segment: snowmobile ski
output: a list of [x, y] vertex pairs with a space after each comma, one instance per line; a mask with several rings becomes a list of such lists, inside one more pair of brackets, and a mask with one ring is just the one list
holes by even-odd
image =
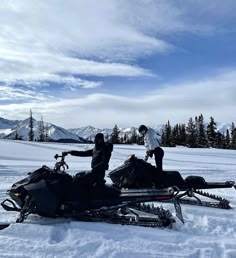
[[[74, 220], [73, 219], [63, 218], [52, 218], [54, 219], [38, 220], [33, 221], [35, 220], [28, 221], [28, 220], [23, 223], [26, 225], [30, 224], [35, 224], [44, 226], [45, 225], [51, 225], [63, 223], [67, 223], [74, 222]], [[10, 222], [6, 222], [0, 221], [0, 230], [3, 230], [10, 226], [11, 225], [20, 224], [22, 224], [14, 221]]]
[[[174, 198], [173, 199], [174, 203], [176, 201], [178, 201], [179, 204], [183, 204], [200, 206], [207, 207], [225, 209], [232, 209], [231, 205], [230, 207], [230, 202], [226, 199], [216, 195], [205, 192], [201, 190], [197, 190], [191, 189], [193, 190], [186, 191], [183, 193], [176, 194]], [[208, 200], [201, 200], [198, 195], [208, 198]], [[160, 200], [160, 202], [173, 202], [170, 200]]]
[[[58, 218], [49, 221], [43, 222], [33, 221], [27, 221], [23, 223], [27, 224], [33, 224], [48, 225], [60, 223], [80, 221], [93, 222], [101, 222], [113, 224], [130, 225], [148, 227], [172, 227], [173, 223], [175, 223], [175, 220], [172, 215], [169, 211], [162, 208], [156, 207], [152, 207], [151, 209], [149, 205], [142, 204], [138, 205], [131, 205], [132, 209], [126, 204], [121, 204], [109, 207], [102, 207], [98, 209], [88, 210], [81, 212], [73, 211], [68, 214], [69, 218], [70, 219], [66, 218], [66, 212], [65, 214], [65, 218], [60, 218], [58, 223]], [[10, 222], [12, 223], [4, 222], [0, 222], [0, 231], [12, 225], [20, 222]], [[65, 209], [65, 207], [61, 207], [61, 209]]]
[[0, 230], [2, 230], [10, 226], [12, 224], [10, 223], [1, 223], [0, 221]]

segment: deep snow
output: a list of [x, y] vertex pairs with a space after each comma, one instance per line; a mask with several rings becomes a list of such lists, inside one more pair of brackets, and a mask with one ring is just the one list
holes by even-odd
[[[236, 257], [236, 193], [234, 189], [222, 189], [218, 191], [213, 190], [210, 192], [217, 193], [231, 201], [232, 210], [226, 210], [182, 205], [185, 222], [184, 226], [178, 219], [173, 229], [146, 228], [131, 226], [112, 225], [103, 223], [73, 222], [68, 221], [63, 223], [59, 220], [41, 218], [35, 215], [31, 215], [24, 224], [14, 224], [4, 230], [0, 231], [0, 257], [105, 257], [131, 257], [139, 258], [170, 257], [212, 257], [231, 258]], [[72, 144], [32, 143], [28, 142], [0, 140], [0, 202], [7, 197], [6, 191], [14, 182], [26, 176], [27, 172], [32, 171], [45, 164], [51, 167], [55, 164], [54, 154], [73, 149], [78, 150], [87, 149], [93, 145]], [[178, 147], [176, 148], [165, 148], [164, 169], [177, 170], [184, 176], [193, 175], [200, 175], [211, 181], [218, 181], [235, 180], [236, 170], [236, 151], [230, 150], [206, 149], [191, 149]], [[139, 157], [143, 157], [145, 151], [143, 146], [134, 146], [115, 145], [109, 170], [116, 168], [131, 154], [135, 154]], [[90, 158], [81, 158], [68, 156], [66, 160], [70, 167], [68, 172], [72, 174], [90, 168]], [[0, 208], [0, 221], [14, 221], [17, 215], [15, 212], [7, 212]], [[164, 207], [170, 209], [174, 214], [174, 207], [170, 204], [163, 204]]]

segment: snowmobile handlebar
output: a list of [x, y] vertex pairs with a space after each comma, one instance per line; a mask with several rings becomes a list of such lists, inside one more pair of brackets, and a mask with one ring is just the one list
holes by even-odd
[[54, 167], [54, 171], [58, 173], [62, 173], [65, 172], [66, 169], [69, 169], [69, 167], [67, 163], [65, 161], [65, 156], [67, 155], [62, 155], [64, 154], [60, 155], [57, 154], [53, 157], [57, 160], [59, 158], [60, 158], [62, 159], [56, 162]]

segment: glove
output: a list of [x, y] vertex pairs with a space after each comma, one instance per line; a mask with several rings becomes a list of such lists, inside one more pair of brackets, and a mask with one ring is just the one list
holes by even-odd
[[146, 155], [152, 158], [153, 156], [153, 151], [151, 150], [147, 151], [146, 150]]
[[69, 151], [65, 152], [62, 152], [62, 156], [68, 156], [66, 155], [71, 154], [71, 152]]

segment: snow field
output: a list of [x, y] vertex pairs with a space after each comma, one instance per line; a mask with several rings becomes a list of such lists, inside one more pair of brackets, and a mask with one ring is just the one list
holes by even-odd
[[[191, 258], [218, 258], [232, 258], [236, 257], [236, 193], [234, 189], [221, 189], [209, 191], [230, 200], [233, 210], [226, 210], [182, 205], [182, 209], [185, 223], [177, 222], [172, 229], [146, 228], [141, 227], [71, 221], [67, 220], [42, 218], [33, 214], [22, 224], [13, 224], [4, 230], [0, 231], [0, 257], [69, 257], [96, 258], [101, 257], [122, 258], [126, 257], [137, 258], [173, 258], [178, 257]], [[0, 202], [8, 197], [5, 192], [13, 183], [25, 177], [27, 173], [45, 165], [53, 167], [55, 162], [54, 155], [63, 151], [87, 149], [93, 145], [73, 144], [29, 143], [28, 142], [0, 140]], [[165, 153], [164, 160], [164, 170], [177, 170], [185, 177], [189, 175], [199, 175], [210, 181], [220, 181], [235, 180], [236, 170], [236, 151], [230, 150], [206, 149], [191, 149], [179, 147], [175, 148], [164, 148]], [[122, 164], [129, 155], [134, 154], [139, 157], [144, 157], [145, 151], [143, 146], [129, 145], [115, 145], [109, 170], [113, 169]], [[65, 158], [70, 167], [68, 173], [74, 174], [81, 171], [90, 169], [90, 158], [81, 158], [69, 156]], [[17, 214], [13, 212], [7, 212], [0, 208], [0, 221], [15, 221]], [[174, 208], [172, 204], [161, 204], [166, 208], [174, 214]], [[154, 159], [148, 160], [154, 164]], [[108, 184], [111, 179], [107, 178]]]

